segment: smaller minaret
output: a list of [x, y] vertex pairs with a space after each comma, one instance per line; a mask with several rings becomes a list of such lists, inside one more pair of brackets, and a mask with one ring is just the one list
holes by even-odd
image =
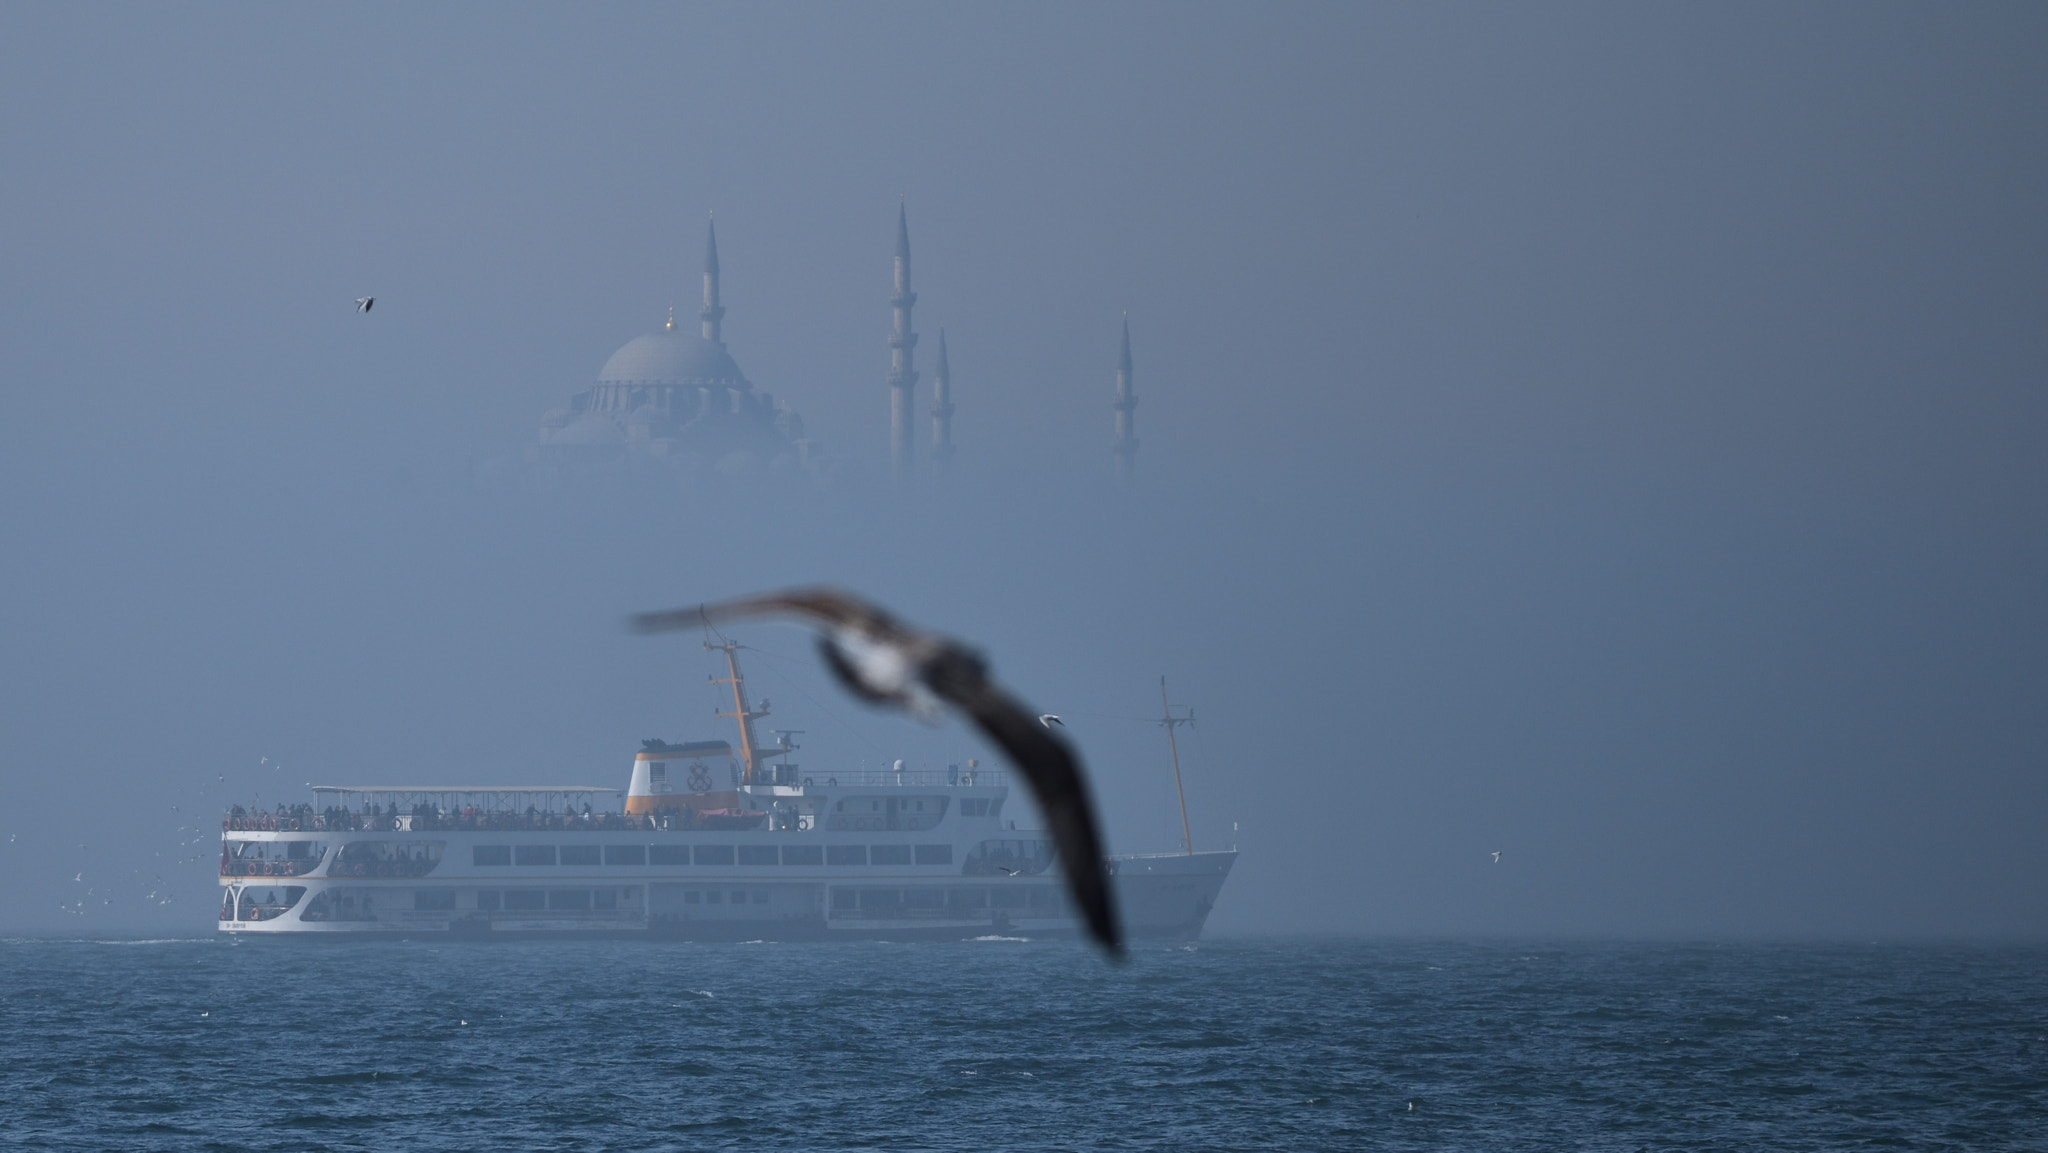
[[934, 403], [930, 411], [932, 417], [933, 461], [933, 473], [936, 480], [943, 482], [949, 479], [954, 448], [951, 431], [951, 419], [955, 410], [951, 397], [950, 372], [945, 332], [942, 326], [935, 370], [934, 391]]
[[1132, 389], [1132, 364], [1127, 311], [1123, 321], [1121, 349], [1116, 374], [1115, 398], [1112, 406], [1115, 411], [1115, 437], [1112, 450], [1117, 459], [1117, 469], [1119, 476], [1128, 481], [1134, 477], [1134, 460], [1138, 445], [1134, 424], [1134, 410], [1137, 404], [1137, 399]]
[[889, 337], [891, 368], [888, 379], [891, 390], [891, 456], [893, 473], [899, 483], [908, 483], [912, 475], [914, 444], [914, 388], [918, 375], [914, 368], [914, 353], [917, 337], [912, 328], [912, 308], [917, 300], [911, 285], [911, 261], [906, 209], [899, 203], [899, 231], [895, 249], [892, 296], [893, 326]]
[[700, 311], [703, 338], [723, 347], [721, 322], [726, 310], [720, 304], [720, 275], [715, 233], [715, 218], [707, 223], [707, 244], [703, 282], [703, 307]]

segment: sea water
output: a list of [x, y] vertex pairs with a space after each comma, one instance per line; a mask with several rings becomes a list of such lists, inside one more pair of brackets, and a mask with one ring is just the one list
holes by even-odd
[[1076, 943], [996, 938], [945, 944], [775, 944], [341, 942], [318, 940], [14, 940], [0, 947], [0, 1147], [55, 1150], [1342, 1149], [2048, 1149], [2048, 947], [1991, 945], [1513, 944], [1257, 940], [1142, 945], [1120, 966]]

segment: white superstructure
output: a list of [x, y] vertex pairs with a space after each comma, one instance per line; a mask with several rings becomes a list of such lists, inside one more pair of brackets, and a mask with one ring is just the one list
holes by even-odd
[[[943, 772], [893, 771], [806, 773], [786, 761], [794, 745], [759, 746], [734, 645], [715, 645], [728, 659], [741, 744], [643, 742], [622, 806], [612, 789], [578, 786], [504, 788], [375, 786], [315, 788], [315, 802], [278, 812], [230, 811], [222, 833], [220, 930], [235, 933], [451, 934], [487, 937], [533, 935], [630, 935], [704, 939], [960, 938], [992, 933], [1040, 936], [1077, 934], [1049, 834], [1014, 827], [1008, 774], [969, 763]], [[1235, 859], [1235, 851], [1127, 855], [1110, 859], [1120, 914], [1131, 938], [1197, 936]]]

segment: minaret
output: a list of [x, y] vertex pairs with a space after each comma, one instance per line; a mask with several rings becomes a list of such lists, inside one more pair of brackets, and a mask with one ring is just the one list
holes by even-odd
[[911, 424], [914, 411], [914, 388], [918, 375], [913, 366], [917, 336], [912, 330], [912, 309], [917, 298], [911, 287], [911, 261], [906, 212], [899, 203], [899, 228], [894, 261], [894, 289], [890, 301], [893, 311], [893, 328], [890, 334], [891, 362], [889, 381], [891, 392], [891, 453], [893, 473], [899, 483], [908, 483], [913, 465], [914, 444]]
[[1128, 481], [1134, 477], [1134, 460], [1138, 445], [1134, 424], [1134, 410], [1138, 402], [1132, 390], [1132, 365], [1127, 311], [1123, 321], [1121, 350], [1116, 373], [1115, 399], [1112, 406], [1115, 411], [1115, 437], [1112, 450], [1117, 459], [1117, 469], [1119, 476]]
[[943, 482], [949, 478], [954, 450], [951, 431], [951, 419], [956, 407], [952, 403], [949, 365], [945, 332], [942, 326], [935, 372], [934, 387], [934, 403], [932, 407], [933, 471], [936, 480]]
[[703, 307], [700, 311], [703, 338], [723, 347], [721, 323], [725, 310], [720, 303], [719, 264], [716, 244], [715, 219], [707, 223], [707, 243], [703, 284]]

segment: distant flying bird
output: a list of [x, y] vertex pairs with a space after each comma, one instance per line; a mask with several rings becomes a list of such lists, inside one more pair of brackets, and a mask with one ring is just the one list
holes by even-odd
[[1491, 855], [1492, 857], [1492, 862], [1497, 864], [1500, 863], [1502, 853], [1499, 851], [1493, 851]]
[[368, 313], [372, 308], [374, 304], [374, 297], [365, 297], [356, 299], [356, 311], [359, 313]]
[[630, 627], [642, 633], [698, 629], [729, 620], [770, 616], [799, 617], [820, 628], [819, 649], [826, 664], [851, 693], [870, 704], [906, 710], [934, 722], [946, 703], [958, 708], [1006, 752], [1030, 784], [1040, 810], [1050, 824], [1070, 890], [1096, 940], [1116, 955], [1121, 953], [1121, 927], [1116, 916], [1099, 822], [1089, 799], [1080, 763], [1072, 748], [989, 676], [983, 656], [956, 640], [914, 628], [871, 603], [841, 590], [822, 586], [762, 594], [714, 604], [634, 616]]
[[1040, 723], [1048, 728], [1054, 725], [1065, 727], [1063, 721], [1057, 714], [1042, 714], [1037, 718]]

